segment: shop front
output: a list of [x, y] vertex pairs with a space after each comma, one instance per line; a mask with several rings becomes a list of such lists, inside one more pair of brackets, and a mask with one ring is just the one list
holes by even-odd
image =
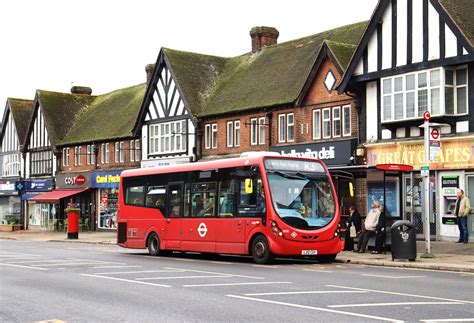
[[62, 190], [67, 193], [68, 192], [78, 191], [80, 193], [72, 194], [60, 199], [60, 207], [61, 213], [59, 218], [61, 223], [67, 216], [64, 211], [68, 206], [71, 201], [76, 207], [80, 208], [80, 219], [79, 217], [80, 228], [82, 231], [95, 230], [96, 216], [96, 202], [95, 193], [91, 186], [91, 172], [73, 172], [69, 173], [58, 173], [56, 176], [56, 186], [57, 190]]
[[21, 206], [20, 197], [18, 193], [15, 189], [15, 182], [19, 178], [14, 178], [10, 179], [0, 179], [0, 223], [5, 224], [18, 221], [18, 224], [20, 221], [20, 216]]
[[39, 230], [45, 230], [49, 229], [50, 222], [52, 223], [54, 218], [56, 218], [56, 213], [58, 206], [53, 203], [37, 203], [29, 200], [33, 198], [52, 191], [53, 187], [53, 179], [38, 179], [36, 180], [31, 180], [17, 181], [15, 184], [15, 189], [22, 192], [22, 202], [25, 206], [25, 212], [26, 220], [25, 218], [26, 229]]
[[[439, 240], [455, 241], [459, 236], [456, 218], [454, 214], [454, 208], [457, 188], [462, 188], [471, 201], [474, 201], [474, 136], [464, 137], [443, 138], [441, 142], [441, 148], [436, 161], [432, 161], [429, 166], [430, 170], [429, 177], [431, 201], [429, 218], [430, 222], [430, 232], [432, 236]], [[423, 187], [420, 169], [424, 164], [424, 146], [422, 141], [405, 142], [378, 144], [367, 144], [367, 162], [369, 166], [374, 166], [387, 163], [398, 163], [412, 165], [414, 170], [404, 175], [398, 189], [402, 195], [400, 211], [404, 218], [414, 222], [417, 233], [422, 234], [423, 222]], [[471, 208], [471, 214], [468, 218], [468, 226], [471, 238], [474, 231], [474, 224], [473, 220], [474, 208]]]
[[98, 202], [97, 215], [98, 220], [97, 223], [98, 230], [116, 230], [117, 224], [118, 195], [121, 170], [115, 170], [113, 171], [104, 171], [92, 172], [91, 177], [91, 186], [95, 191], [96, 197]]

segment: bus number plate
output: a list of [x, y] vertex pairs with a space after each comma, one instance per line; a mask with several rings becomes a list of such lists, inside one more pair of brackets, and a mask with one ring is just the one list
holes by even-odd
[[304, 255], [317, 255], [317, 250], [302, 250], [301, 254]]

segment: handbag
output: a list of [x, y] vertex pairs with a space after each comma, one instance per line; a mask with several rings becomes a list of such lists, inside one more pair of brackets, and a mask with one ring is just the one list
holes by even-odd
[[351, 226], [350, 227], [350, 238], [355, 238], [357, 236], [357, 232], [355, 226], [353, 225]]

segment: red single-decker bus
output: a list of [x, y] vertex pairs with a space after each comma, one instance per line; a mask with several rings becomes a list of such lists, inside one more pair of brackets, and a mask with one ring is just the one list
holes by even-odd
[[256, 263], [269, 263], [276, 256], [314, 256], [321, 261], [332, 261], [341, 250], [342, 245], [339, 236], [339, 208], [334, 187], [326, 166], [320, 160], [269, 155], [260, 155], [180, 165], [131, 170], [122, 172], [120, 183], [117, 240], [119, 245], [126, 248], [148, 249], [151, 255], [157, 255], [163, 252], [172, 251], [251, 255]]

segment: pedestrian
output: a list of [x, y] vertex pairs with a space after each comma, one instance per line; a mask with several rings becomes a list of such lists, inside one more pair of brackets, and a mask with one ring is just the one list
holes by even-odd
[[366, 217], [364, 224], [365, 228], [364, 232], [359, 239], [359, 248], [358, 253], [365, 253], [369, 239], [374, 236], [375, 236], [380, 214], [379, 203], [374, 200], [371, 205], [371, 208]]
[[[361, 216], [354, 206], [349, 207], [350, 215], [347, 221], [345, 236], [345, 243], [344, 250], [349, 251], [355, 251], [354, 244], [354, 239], [358, 236], [360, 235], [362, 224]], [[356, 233], [355, 237], [352, 233], [351, 235], [351, 230]]]
[[376, 227], [376, 231], [375, 246], [374, 250], [372, 253], [376, 254], [380, 254], [383, 250], [385, 237], [386, 235], [386, 218], [388, 213], [385, 209], [385, 205], [381, 204], [379, 208], [380, 210], [380, 214], [378, 223]]
[[457, 218], [457, 221], [460, 234], [459, 239], [456, 243], [461, 243], [468, 244], [468, 237], [467, 218], [470, 211], [470, 203], [469, 198], [464, 195], [464, 191], [462, 189], [458, 188], [456, 192], [457, 196], [455, 211], [455, 214]]

